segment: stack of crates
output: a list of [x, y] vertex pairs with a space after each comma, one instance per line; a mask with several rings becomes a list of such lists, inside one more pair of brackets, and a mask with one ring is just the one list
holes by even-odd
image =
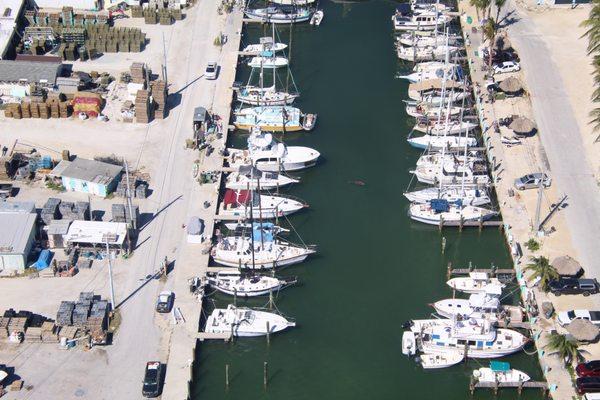
[[58, 331], [56, 326], [53, 322], [49, 321], [47, 321], [42, 324], [41, 329], [41, 338], [43, 342], [50, 343], [54, 343], [58, 342], [58, 334], [57, 336]]
[[28, 102], [23, 102], [21, 105], [22, 117], [25, 118], [31, 118], [30, 105], [30, 103]]
[[73, 311], [75, 307], [75, 303], [71, 301], [62, 301], [59, 306], [56, 319], [56, 325], [61, 326], [68, 326], [72, 325], [73, 321], [72, 319]]
[[154, 117], [157, 119], [163, 119], [166, 117], [167, 97], [168, 96], [167, 89], [165, 82], [161, 80], [158, 80], [151, 83], [152, 93], [152, 97], [155, 103], [154, 112]]
[[126, 217], [125, 206], [122, 204], [112, 204], [111, 208], [112, 216], [112, 221], [115, 222], [126, 222]]
[[144, 84], [146, 83], [146, 73], [145, 64], [140, 62], [135, 62], [131, 64], [130, 69], [130, 73], [131, 79], [133, 83]]
[[59, 207], [61, 200], [57, 198], [48, 198], [48, 199], [42, 209], [41, 214], [41, 218], [43, 222], [47, 225], [53, 220], [60, 219]]
[[151, 112], [150, 96], [148, 90], [138, 90], [136, 95], [135, 102], [135, 110], [136, 122], [141, 123], [149, 123], [152, 117]]

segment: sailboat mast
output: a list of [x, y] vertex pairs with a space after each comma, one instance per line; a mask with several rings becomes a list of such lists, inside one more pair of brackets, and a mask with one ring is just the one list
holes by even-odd
[[247, 190], [250, 191], [250, 222], [251, 244], [252, 266], [253, 272], [255, 269], [255, 258], [254, 237], [254, 220], [253, 215], [254, 195], [254, 191], [250, 189], [250, 182], [252, 182], [254, 174], [254, 170], [251, 170], [251, 178], [247, 185]]

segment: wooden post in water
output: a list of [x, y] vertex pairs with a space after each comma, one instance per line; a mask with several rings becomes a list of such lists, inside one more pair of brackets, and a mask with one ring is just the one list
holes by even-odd
[[269, 321], [266, 321], [267, 338], [267, 344], [270, 345], [270, 325]]
[[493, 386], [494, 395], [496, 396], [498, 393], [498, 382], [497, 378], [494, 382], [494, 388]]
[[475, 383], [475, 378], [472, 376], [471, 375], [469, 386], [469, 388], [471, 396], [474, 394], [476, 382]]
[[520, 378], [519, 381], [519, 382], [517, 390], [518, 392], [519, 397], [522, 393], [523, 387], [523, 382]]
[[482, 231], [483, 225], [483, 219], [481, 216], [478, 221], [479, 223], [478, 228], [480, 233]]
[[452, 273], [452, 263], [450, 262], [448, 262], [447, 267], [447, 280], [451, 279]]
[[234, 306], [237, 306], [237, 288], [234, 288]]
[[229, 388], [229, 364], [226, 364], [225, 367], [225, 376], [226, 390], [230, 389]]
[[267, 389], [268, 379], [268, 362], [265, 361], [263, 365], [263, 383], [265, 391]]
[[442, 231], [444, 220], [443, 222], [443, 218], [440, 214], [440, 218], [439, 225], [438, 227], [440, 232]]
[[441, 248], [441, 254], [444, 254], [445, 253], [446, 243], [446, 238], [444, 237], [442, 237]]
[[462, 232], [463, 228], [464, 220], [463, 216], [461, 215], [459, 222], [459, 232]]

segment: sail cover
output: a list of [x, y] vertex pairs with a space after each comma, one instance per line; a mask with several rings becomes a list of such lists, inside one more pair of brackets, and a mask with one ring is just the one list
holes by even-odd
[[443, 212], [447, 212], [449, 209], [449, 204], [447, 200], [443, 199], [432, 199], [430, 202], [431, 208], [437, 213]]
[[223, 202], [225, 205], [246, 204], [250, 201], [251, 196], [251, 192], [247, 190], [241, 190], [237, 191], [229, 189], [225, 191]]

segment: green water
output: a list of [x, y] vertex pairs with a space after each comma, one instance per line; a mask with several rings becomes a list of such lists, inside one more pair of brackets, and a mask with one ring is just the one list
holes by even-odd
[[[325, 19], [320, 27], [296, 26], [293, 33], [292, 69], [303, 95], [296, 105], [306, 112], [317, 112], [320, 116], [314, 132], [285, 136], [287, 144], [309, 146], [319, 150], [324, 156], [317, 167], [298, 174], [303, 182], [288, 191], [310, 202], [310, 209], [290, 219], [306, 242], [319, 244], [318, 255], [299, 265], [282, 270], [280, 275], [297, 275], [302, 283], [280, 293], [276, 301], [279, 310], [297, 321], [297, 327], [272, 337], [269, 346], [265, 338], [239, 339], [232, 343], [206, 342], [199, 346], [193, 389], [193, 399], [400, 399], [465, 399], [468, 395], [469, 375], [479, 364], [477, 360], [445, 370], [426, 372], [401, 354], [401, 323], [412, 318], [426, 318], [433, 309], [427, 304], [452, 295], [445, 283], [446, 264], [465, 265], [470, 261], [479, 266], [508, 266], [509, 258], [501, 233], [494, 228], [479, 232], [475, 229], [443, 231], [411, 222], [407, 216], [408, 203], [402, 195], [410, 180], [410, 171], [419, 154], [405, 142], [410, 123], [402, 107], [407, 83], [393, 78], [400, 68], [394, 53], [390, 18], [396, 4], [392, 2], [373, 1], [353, 4], [324, 3]], [[536, 358], [521, 353], [505, 359], [535, 378], [540, 376]], [[247, 28], [245, 42], [256, 42], [263, 30], [258, 25]], [[269, 362], [269, 381], [267, 391], [263, 387], [263, 361]], [[241, 148], [245, 143], [245, 135], [235, 135], [231, 144]], [[232, 300], [225, 296], [213, 296], [217, 306], [224, 306]], [[230, 364], [230, 388], [225, 390], [225, 364]], [[517, 397], [516, 391], [506, 390], [498, 397], [508, 399]], [[522, 394], [523, 399], [540, 398], [537, 390]], [[261, 299], [239, 304], [262, 306], [267, 300]], [[442, 235], [447, 241], [445, 255], [440, 254]], [[475, 398], [492, 398], [491, 393], [479, 391]], [[358, 179], [367, 183], [364, 187], [348, 183]], [[248, 72], [240, 72], [239, 79], [244, 79]]]

